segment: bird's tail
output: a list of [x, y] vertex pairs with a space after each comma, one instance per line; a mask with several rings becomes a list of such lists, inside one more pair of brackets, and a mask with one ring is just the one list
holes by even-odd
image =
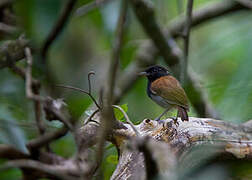
[[179, 106], [178, 107], [178, 116], [181, 117], [182, 122], [183, 121], [188, 121], [189, 120], [188, 117], [187, 109], [183, 107]]

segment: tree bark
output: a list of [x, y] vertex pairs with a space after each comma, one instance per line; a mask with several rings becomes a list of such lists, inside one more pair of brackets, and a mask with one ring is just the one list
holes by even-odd
[[[117, 146], [120, 151], [119, 161], [117, 167], [112, 176], [111, 179], [149, 179], [148, 171], [145, 170], [150, 166], [148, 158], [151, 158], [157, 163], [157, 169], [156, 176], [169, 177], [169, 179], [176, 179], [179, 170], [175, 171], [175, 169], [179, 169], [179, 166], [188, 162], [187, 166], [193, 167], [194, 165], [192, 161], [188, 157], [198, 148], [203, 148], [204, 152], [203, 157], [196, 156], [200, 159], [205, 159], [218, 156], [222, 159], [230, 159], [251, 160], [252, 150], [252, 128], [248, 126], [252, 121], [250, 121], [244, 124], [238, 125], [219, 120], [204, 118], [198, 118], [190, 117], [189, 122], [178, 120], [179, 125], [174, 124], [173, 119], [166, 119], [159, 123], [152, 120], [146, 119], [140, 124], [135, 126], [141, 136], [141, 137], [136, 137], [129, 125], [127, 130], [117, 130], [125, 136], [117, 135], [114, 136], [116, 146]], [[146, 152], [139, 147], [146, 145], [146, 147], [151, 153], [148, 155], [154, 157], [146, 157]], [[147, 139], [142, 137], [150, 137]], [[136, 143], [131, 143], [135, 141]]]

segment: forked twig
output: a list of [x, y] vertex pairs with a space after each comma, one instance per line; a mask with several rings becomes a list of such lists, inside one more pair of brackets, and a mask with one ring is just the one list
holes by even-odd
[[91, 90], [91, 83], [90, 79], [91, 75], [94, 75], [95, 74], [94, 71], [92, 71], [88, 73], [88, 85], [89, 83], [88, 91], [83, 90], [83, 89], [67, 85], [56, 85], [56, 87], [60, 87], [64, 88], [78, 91], [86, 94], [90, 97], [97, 107], [99, 109], [101, 109], [100, 105], [99, 105], [93, 96]]
[[[96, 113], [97, 114], [100, 110], [98, 109], [96, 110], [90, 115], [86, 121], [85, 120], [84, 126], [87, 125], [91, 120], [92, 122], [92, 119]], [[95, 122], [99, 124], [99, 123], [95, 121]]]

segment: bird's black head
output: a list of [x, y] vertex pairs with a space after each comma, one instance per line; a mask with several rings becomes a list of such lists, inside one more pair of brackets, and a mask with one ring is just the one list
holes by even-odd
[[161, 77], [164, 76], [170, 75], [169, 71], [165, 68], [161, 66], [155, 65], [156, 66], [152, 66], [148, 68], [143, 72], [140, 73], [140, 75], [145, 75], [148, 79], [148, 80], [152, 82]]

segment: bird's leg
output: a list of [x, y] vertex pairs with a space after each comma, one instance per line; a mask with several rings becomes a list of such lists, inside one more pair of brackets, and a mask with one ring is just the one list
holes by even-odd
[[179, 115], [179, 111], [178, 110], [176, 118], [173, 118], [174, 122], [174, 124], [178, 126], [179, 124], [177, 120], [178, 120]]
[[161, 117], [169, 111], [169, 108], [167, 108], [162, 114], [155, 119], [155, 121], [160, 121]]

